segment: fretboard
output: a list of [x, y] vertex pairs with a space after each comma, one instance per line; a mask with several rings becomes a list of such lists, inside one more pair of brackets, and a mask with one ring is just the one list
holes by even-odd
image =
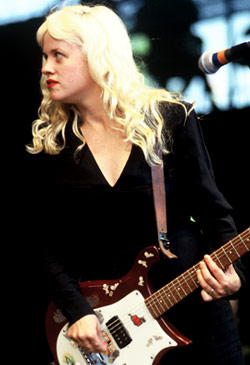
[[[200, 267], [200, 263], [198, 263], [182, 274], [160, 289], [145, 300], [145, 303], [154, 318], [158, 318], [160, 316], [190, 294], [201, 285], [199, 284], [197, 278], [197, 271]], [[224, 270], [227, 266], [233, 263], [243, 255], [250, 250], [250, 227], [230, 241], [225, 244], [210, 255], [219, 267]]]

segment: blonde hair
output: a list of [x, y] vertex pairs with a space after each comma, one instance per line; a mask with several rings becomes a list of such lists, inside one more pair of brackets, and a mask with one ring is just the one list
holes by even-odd
[[[111, 10], [105, 6], [99, 5], [76, 5], [64, 7], [49, 14], [44, 22], [37, 31], [37, 40], [41, 47], [44, 35], [47, 31], [54, 38], [79, 45], [88, 64], [89, 70], [93, 80], [102, 88], [103, 107], [109, 118], [117, 123], [124, 132], [127, 139], [141, 148], [149, 165], [155, 165], [161, 163], [155, 148], [156, 143], [164, 153], [168, 152], [163, 132], [164, 121], [160, 111], [161, 102], [166, 101], [183, 105], [184, 110], [187, 116], [186, 106], [164, 89], [159, 89], [146, 86], [143, 75], [138, 69], [134, 60], [130, 40], [125, 26], [119, 17]], [[76, 106], [52, 101], [46, 84], [46, 75], [41, 76], [41, 87], [43, 98], [39, 110], [39, 119], [35, 120], [32, 126], [33, 144], [27, 147], [28, 152], [35, 154], [44, 151], [50, 154], [58, 154], [65, 146], [65, 128], [73, 112], [72, 130], [82, 142], [80, 149], [85, 143], [84, 138], [79, 131], [78, 122], [79, 115]], [[58, 141], [58, 136], [62, 136], [62, 143]]]

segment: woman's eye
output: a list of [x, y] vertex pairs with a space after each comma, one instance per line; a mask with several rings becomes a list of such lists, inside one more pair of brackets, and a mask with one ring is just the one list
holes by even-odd
[[55, 57], [58, 59], [62, 58], [64, 56], [59, 52], [55, 52]]

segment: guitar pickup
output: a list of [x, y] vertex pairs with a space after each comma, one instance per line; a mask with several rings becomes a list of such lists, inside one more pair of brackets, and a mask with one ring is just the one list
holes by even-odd
[[132, 340], [128, 332], [121, 321], [118, 316], [114, 316], [106, 323], [106, 327], [107, 327], [112, 336], [115, 340], [119, 348], [121, 349], [127, 346]]

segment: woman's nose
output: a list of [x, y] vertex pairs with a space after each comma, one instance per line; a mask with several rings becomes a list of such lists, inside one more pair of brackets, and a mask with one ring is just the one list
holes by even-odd
[[55, 70], [52, 63], [47, 59], [44, 63], [42, 67], [41, 72], [46, 75], [49, 74], [54, 74], [55, 72]]

